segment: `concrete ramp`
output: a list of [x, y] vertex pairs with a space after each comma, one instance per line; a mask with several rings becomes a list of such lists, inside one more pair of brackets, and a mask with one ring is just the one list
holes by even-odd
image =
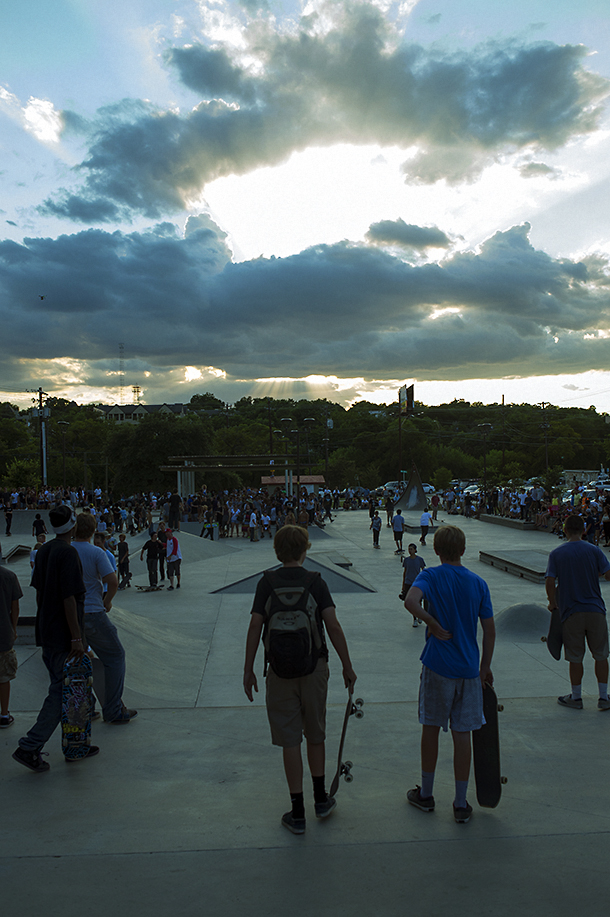
[[[303, 565], [306, 569], [319, 572], [327, 584], [331, 593], [374, 593], [378, 591], [361, 576], [355, 572], [336, 565], [329, 559], [317, 553], [315, 557], [307, 556]], [[212, 592], [217, 593], [242, 594], [247, 593], [253, 595], [263, 571], [261, 571]], [[278, 570], [282, 564], [276, 564], [265, 569]]]
[[205, 661], [209, 650], [212, 632], [212, 625], [181, 623], [178, 628], [174, 621], [153, 620], [114, 605], [110, 616], [117, 627], [126, 650], [126, 685], [130, 703], [137, 707], [158, 707], [165, 706], [192, 707], [196, 702]]
[[5, 540], [3, 549], [4, 553], [3, 558], [4, 562], [7, 563], [12, 560], [14, 560], [25, 555], [29, 555], [32, 549], [32, 546], [27, 546], [21, 543], [15, 544], [11, 544], [9, 548], [7, 549]]
[[497, 615], [495, 621], [497, 638], [501, 640], [505, 639], [515, 643], [539, 643], [548, 632], [551, 615], [545, 606], [529, 603], [510, 606]]

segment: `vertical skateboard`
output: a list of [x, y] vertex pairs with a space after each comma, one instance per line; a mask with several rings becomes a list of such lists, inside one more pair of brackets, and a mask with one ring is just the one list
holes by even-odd
[[62, 747], [65, 758], [73, 760], [84, 757], [88, 754], [91, 738], [92, 689], [93, 678], [91, 661], [86, 654], [80, 659], [67, 660], [64, 667], [64, 674], [62, 690], [62, 714], [61, 718], [62, 734]]
[[479, 729], [472, 732], [474, 767], [477, 801], [481, 807], [495, 808], [501, 799], [502, 785], [506, 783], [508, 779], [501, 775], [498, 718], [498, 711], [503, 710], [503, 706], [498, 704], [496, 693], [489, 684], [483, 687], [483, 709], [485, 724]]
[[550, 653], [556, 660], [560, 660], [563, 643], [562, 636], [562, 624], [560, 611], [555, 607], [551, 613], [551, 618], [548, 635], [541, 638], [542, 642], [545, 642]]
[[359, 698], [352, 702], [352, 697], [353, 691], [350, 690], [346, 707], [339, 746], [337, 770], [334, 777], [328, 794], [332, 797], [337, 793], [340, 777], [343, 776], [346, 782], [351, 782], [353, 779], [351, 772], [353, 765], [351, 761], [342, 761], [343, 750], [348, 722], [350, 717], [354, 714], [357, 719], [361, 719], [364, 715], [362, 708], [364, 701]]

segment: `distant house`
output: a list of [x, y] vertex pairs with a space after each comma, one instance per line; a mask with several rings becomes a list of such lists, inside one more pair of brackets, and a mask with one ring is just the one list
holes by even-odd
[[147, 404], [140, 403], [128, 405], [118, 405], [116, 404], [111, 406], [99, 405], [99, 409], [104, 415], [106, 420], [112, 421], [116, 423], [137, 423], [141, 421], [144, 416], [155, 414], [171, 414], [181, 416], [189, 413], [188, 406], [183, 404]]

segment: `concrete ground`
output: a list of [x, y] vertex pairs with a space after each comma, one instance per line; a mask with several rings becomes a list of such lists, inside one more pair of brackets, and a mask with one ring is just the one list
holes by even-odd
[[[425, 815], [406, 804], [405, 792], [420, 781], [417, 693], [424, 628], [414, 628], [399, 599], [401, 571], [389, 528], [381, 529], [381, 550], [373, 550], [366, 511], [339, 513], [335, 522], [313, 538], [312, 554], [338, 553], [352, 561], [352, 571], [378, 591], [334, 592], [349, 643], [366, 717], [350, 722], [344, 756], [354, 761], [352, 784], [340, 783], [337, 811], [324, 823], [314, 819], [310, 785], [306, 780], [307, 834], [297, 838], [280, 827], [280, 816], [289, 806], [278, 749], [271, 747], [262, 695], [249, 705], [240, 685], [251, 598], [247, 593], [213, 592], [275, 563], [271, 541], [224, 540], [213, 544], [189, 532], [182, 533], [183, 573], [181, 591], [142, 593], [133, 588], [118, 594], [112, 613], [127, 651], [127, 704], [138, 708], [140, 716], [126, 727], [92, 725], [100, 756], [72, 766], [64, 765], [58, 732], [47, 745], [51, 772], [35, 775], [10, 759], [18, 739], [31, 725], [46, 692], [46, 676], [37, 647], [18, 646], [20, 669], [10, 697], [15, 726], [0, 732], [1, 825], [0, 876], [4, 913], [99, 917], [145, 915], [342, 915], [486, 915], [606, 913], [608, 893], [607, 847], [610, 834], [610, 787], [604, 782], [609, 750], [610, 713], [598, 712], [592, 664], [586, 663], [583, 712], [559, 707], [555, 698], [569, 690], [566, 662], [554, 662], [541, 640], [549, 614], [534, 610], [530, 616], [505, 610], [517, 604], [545, 604], [544, 588], [478, 562], [479, 549], [551, 550], [559, 542], [543, 532], [520, 532], [471, 520], [458, 520], [468, 536], [465, 562], [489, 583], [499, 631], [493, 667], [498, 695], [505, 707], [500, 717], [503, 773], [509, 778], [498, 809], [478, 808], [472, 780], [469, 795], [475, 813], [469, 825], [455, 825], [452, 815], [451, 739], [443, 735], [435, 788], [436, 812]], [[332, 780], [345, 698], [338, 660], [331, 652], [327, 778]], [[26, 557], [11, 564], [24, 588], [23, 614], [34, 611]], [[147, 583], [145, 563], [138, 560], [144, 535], [131, 539], [133, 583]], [[31, 530], [31, 516], [15, 513], [14, 538]], [[428, 564], [435, 563], [431, 537], [420, 552]]]

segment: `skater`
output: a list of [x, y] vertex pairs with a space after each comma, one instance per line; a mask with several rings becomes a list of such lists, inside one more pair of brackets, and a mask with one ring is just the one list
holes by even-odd
[[396, 546], [395, 554], [398, 555], [404, 553], [402, 546], [402, 542], [404, 529], [404, 517], [403, 517], [400, 509], [397, 509], [392, 521], [393, 534]]
[[[420, 658], [423, 664], [419, 696], [419, 721], [422, 725], [421, 754], [422, 784], [407, 792], [408, 803], [426, 812], [433, 812], [435, 805], [433, 793], [440, 729], [451, 728], [454, 750], [455, 797], [453, 803], [453, 812], [456, 823], [468, 823], [473, 809], [466, 801], [471, 759], [471, 731], [483, 726], [483, 691], [486, 684], [493, 685], [491, 662], [495, 640], [495, 628], [489, 590], [484, 580], [460, 564], [465, 548], [465, 536], [461, 529], [454, 526], [444, 526], [437, 530], [434, 539], [434, 549], [441, 562], [440, 566], [425, 569], [418, 575], [405, 600], [405, 607], [415, 617], [422, 618], [427, 627], [427, 639]], [[477, 631], [479, 619], [483, 629], [482, 656], [479, 663]], [[423, 597], [429, 601], [428, 612], [421, 607]]]
[[[83, 658], [87, 645], [84, 635], [84, 608], [85, 588], [79, 556], [71, 541], [77, 517], [70, 507], [61, 505], [49, 511], [49, 520], [56, 537], [39, 548], [32, 578], [32, 584], [36, 590], [37, 613], [36, 618], [36, 644], [42, 647], [42, 659], [50, 678], [48, 693], [34, 725], [19, 741], [18, 746], [12, 756], [15, 760], [37, 773], [47, 772], [51, 767], [42, 757], [42, 749], [55, 731], [61, 720], [63, 673], [66, 660]], [[90, 745], [86, 756], [78, 760], [83, 761], [98, 754], [99, 746]]]
[[380, 531], [382, 526], [382, 522], [378, 511], [374, 511], [374, 514], [371, 520], [369, 529], [373, 531], [373, 547], [379, 549], [380, 545], [379, 544]]
[[608, 697], [608, 658], [609, 652], [606, 610], [599, 586], [600, 576], [610, 581], [610, 564], [601, 549], [583, 540], [585, 524], [581, 516], [571, 515], [565, 520], [564, 529], [567, 541], [551, 552], [549, 556], [545, 582], [549, 611], [560, 608], [562, 624], [562, 635], [565, 658], [569, 663], [571, 694], [558, 697], [558, 704], [582, 710], [582, 683], [585, 640], [593, 658], [599, 694], [598, 710], [610, 710], [610, 701]]
[[[402, 559], [403, 571], [403, 578], [402, 589], [399, 597], [403, 602], [411, 586], [419, 574], [426, 566], [424, 559], [417, 555], [417, 549], [416, 544], [412, 543], [408, 545], [408, 554]], [[423, 623], [421, 619], [414, 617], [412, 626], [416, 628], [419, 624]], [[424, 598], [424, 609], [428, 610], [428, 602]]]
[[[266, 703], [273, 744], [282, 748], [285, 774], [291, 798], [291, 809], [282, 816], [281, 825], [294, 834], [304, 835], [306, 827], [303, 788], [302, 739], [304, 733], [307, 744], [307, 757], [313, 783], [315, 815], [319, 818], [327, 818], [337, 805], [335, 799], [327, 794], [325, 787], [325, 728], [327, 687], [329, 672], [325, 631], [342, 662], [344, 685], [352, 688], [356, 681], [344, 633], [337, 619], [335, 606], [326, 584], [319, 575], [305, 570], [303, 563], [310, 544], [306, 530], [296, 525], [285, 525], [275, 534], [274, 547], [276, 555], [283, 565], [281, 570], [266, 572], [258, 583], [247, 638], [243, 685], [248, 700], [253, 701], [253, 691], [259, 691], [253, 664], [262, 635], [269, 667], [266, 677]], [[276, 624], [284, 607], [281, 603], [280, 590], [287, 585], [302, 592], [302, 615], [313, 650], [300, 656], [282, 653], [282, 631]]]
[[431, 514], [430, 514], [427, 509], [421, 514], [420, 521], [421, 532], [420, 543], [422, 546], [426, 546], [426, 538], [430, 526], [434, 527]]

